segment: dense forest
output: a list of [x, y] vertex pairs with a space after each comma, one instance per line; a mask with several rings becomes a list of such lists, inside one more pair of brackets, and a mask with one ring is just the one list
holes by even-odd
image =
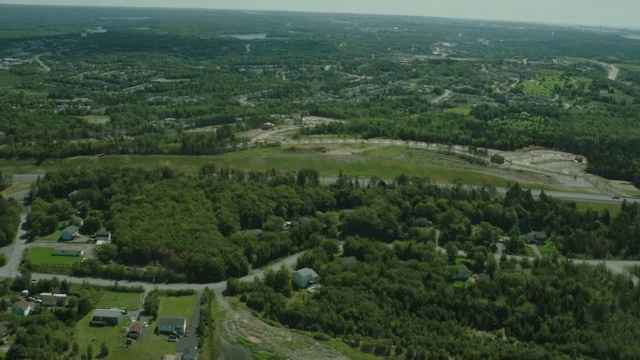
[[[77, 221], [80, 216], [93, 226], [88, 235], [103, 226], [113, 232], [115, 248], [97, 249], [98, 258], [82, 262], [73, 269], [75, 275], [154, 280], [159, 282], [184, 280], [208, 282], [246, 275], [251, 267], [259, 267], [279, 258], [329, 242], [350, 237], [361, 237], [391, 243], [397, 240], [426, 242], [436, 240], [436, 232], [424, 227], [431, 223], [437, 230], [440, 246], [452, 245], [465, 251], [480, 264], [492, 254], [495, 246], [501, 238], [508, 254], [524, 254], [523, 236], [533, 231], [545, 231], [561, 255], [572, 257], [636, 259], [640, 257], [638, 204], [623, 203], [620, 214], [613, 216], [608, 211], [578, 210], [575, 203], [559, 201], [543, 194], [537, 199], [516, 184], [501, 198], [492, 187], [468, 188], [461, 185], [442, 187], [431, 184], [429, 180], [402, 176], [391, 182], [374, 179], [362, 180], [341, 176], [332, 186], [321, 185], [316, 170], [304, 170], [294, 174], [283, 174], [275, 172], [243, 172], [207, 165], [195, 177], [167, 168], [148, 170], [129, 168], [70, 168], [49, 172], [32, 189], [33, 209], [28, 218], [28, 231], [34, 237], [55, 230], [55, 224]], [[295, 221], [297, 226], [285, 227], [286, 221]], [[122, 265], [146, 267], [137, 270]]]
[[20, 216], [21, 210], [21, 206], [18, 202], [11, 198], [4, 198], [0, 196], [0, 246], [5, 246], [13, 243], [21, 221]]
[[[290, 284], [279, 280], [292, 277], [289, 270], [284, 268], [255, 283], [242, 283], [235, 280], [228, 280], [227, 295], [237, 295], [249, 306], [264, 316], [292, 327], [340, 338], [348, 344], [362, 351], [393, 359], [633, 359], [640, 356], [640, 333], [636, 325], [640, 317], [636, 304], [640, 296], [639, 288], [633, 284], [628, 276], [613, 275], [604, 268], [579, 265], [555, 258], [517, 261], [503, 259], [498, 266], [489, 262], [485, 267], [482, 281], [478, 280], [474, 283], [454, 281], [458, 269], [443, 255], [437, 254], [432, 247], [413, 240], [396, 242], [391, 248], [375, 240], [352, 237], [346, 239], [344, 256], [332, 260], [325, 256], [315, 261], [314, 267], [320, 275], [320, 294], [312, 295], [292, 291]], [[321, 246], [315, 252], [325, 252]]]

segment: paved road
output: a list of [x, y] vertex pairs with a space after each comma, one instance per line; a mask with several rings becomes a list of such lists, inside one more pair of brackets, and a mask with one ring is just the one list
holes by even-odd
[[49, 55], [51, 53], [44, 53], [42, 54], [41, 54], [34, 56], [33, 60], [35, 60], [46, 72], [50, 72], [51, 70], [51, 68], [44, 63], [40, 58], [40, 57], [45, 55]]
[[8, 259], [7, 265], [0, 268], [0, 277], [14, 277], [19, 275], [19, 267], [22, 259], [22, 255], [27, 245], [26, 231], [22, 228], [24, 223], [26, 222], [26, 218], [30, 210], [30, 206], [25, 206], [24, 201], [30, 191], [20, 191], [22, 192], [12, 194], [7, 196], [17, 200], [22, 205], [21, 220], [21, 224], [14, 243], [6, 247], [2, 248], [2, 251]]
[[436, 98], [431, 101], [434, 104], [438, 104], [451, 98], [454, 94], [452, 91], [447, 89], [448, 90], [445, 90], [444, 94]]

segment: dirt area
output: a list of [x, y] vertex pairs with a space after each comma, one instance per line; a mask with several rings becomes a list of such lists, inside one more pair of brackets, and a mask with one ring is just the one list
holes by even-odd
[[228, 314], [223, 324], [223, 328], [226, 336], [232, 339], [242, 338], [252, 343], [254, 348], [268, 356], [278, 356], [289, 359], [300, 360], [316, 360], [325, 359], [348, 360], [348, 358], [333, 348], [317, 341], [308, 336], [289, 331], [285, 329], [268, 325], [255, 317], [245, 309], [237, 308]]
[[327, 153], [327, 148], [323, 147], [301, 147], [293, 146], [284, 149], [283, 152], [288, 153]]
[[608, 180], [608, 183], [615, 189], [621, 192], [629, 195], [635, 197], [639, 197], [640, 195], [640, 189], [636, 188], [632, 183], [626, 181]]
[[[287, 119], [284, 124], [276, 126], [274, 129], [268, 130], [254, 129], [240, 135], [250, 138], [252, 142], [267, 141], [285, 141], [289, 139], [299, 130], [300, 126], [294, 124], [292, 119]], [[341, 120], [336, 119], [312, 116], [307, 116], [302, 118], [302, 125], [309, 127], [314, 127], [320, 124], [332, 122], [341, 122]]]
[[[537, 175], [547, 179], [544, 183], [569, 187], [575, 187], [587, 189], [594, 188], [592, 184], [584, 178], [587, 160], [574, 154], [552, 150], [537, 148], [530, 148], [517, 151], [503, 151], [497, 152], [505, 157], [505, 163], [501, 167], [506, 168], [510, 168]], [[581, 158], [582, 162], [575, 159]]]

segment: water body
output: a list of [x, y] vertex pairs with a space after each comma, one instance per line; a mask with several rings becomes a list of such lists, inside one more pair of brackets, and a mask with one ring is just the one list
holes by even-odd
[[624, 38], [635, 40], [640, 40], [640, 34], [635, 34], [631, 35], [623, 35]]
[[237, 34], [227, 35], [225, 36], [232, 37], [237, 39], [246, 40], [253, 40], [266, 39], [268, 34], [264, 33], [260, 33], [258, 34]]

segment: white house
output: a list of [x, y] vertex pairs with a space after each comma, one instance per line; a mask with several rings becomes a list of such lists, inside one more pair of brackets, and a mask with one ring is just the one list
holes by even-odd
[[312, 269], [308, 268], [304, 268], [293, 272], [293, 283], [300, 288], [305, 288], [314, 283], [319, 277], [317, 273]]
[[158, 332], [164, 334], [172, 334], [176, 333], [179, 334], [184, 334], [186, 330], [186, 319], [182, 317], [175, 317], [171, 316], [169, 317], [163, 317], [158, 320]]
[[99, 231], [95, 233], [96, 240], [96, 244], [99, 245], [106, 243], [111, 242], [111, 232], [107, 231]]
[[30, 313], [33, 308], [31, 303], [27, 301], [24, 299], [19, 299], [11, 308], [11, 313], [26, 316]]

